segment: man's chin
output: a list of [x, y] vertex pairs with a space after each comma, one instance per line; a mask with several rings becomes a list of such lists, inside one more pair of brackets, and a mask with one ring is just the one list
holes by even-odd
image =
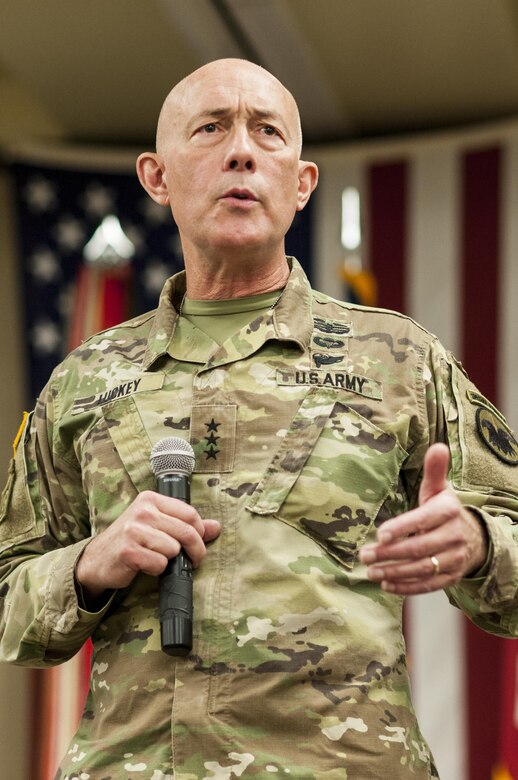
[[213, 237], [209, 245], [215, 252], [223, 251], [240, 253], [255, 252], [262, 250], [266, 251], [272, 242], [265, 240], [264, 233], [260, 233], [253, 231], [247, 232], [235, 232]]

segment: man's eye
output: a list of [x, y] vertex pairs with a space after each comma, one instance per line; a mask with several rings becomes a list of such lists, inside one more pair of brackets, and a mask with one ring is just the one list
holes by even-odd
[[266, 135], [273, 136], [277, 134], [277, 130], [274, 127], [270, 126], [264, 126], [263, 131]]
[[208, 123], [202, 127], [202, 130], [206, 133], [214, 133], [216, 130], [216, 125], [213, 123]]

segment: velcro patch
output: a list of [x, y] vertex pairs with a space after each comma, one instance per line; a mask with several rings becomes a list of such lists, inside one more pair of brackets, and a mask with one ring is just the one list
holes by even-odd
[[191, 421], [191, 441], [196, 457], [195, 473], [220, 473], [231, 472], [234, 467], [237, 413], [237, 406], [232, 404], [210, 405], [196, 404], [192, 406]]
[[333, 370], [282, 369], [277, 371], [276, 377], [277, 385], [284, 386], [302, 385], [309, 386], [323, 386], [346, 390], [375, 400], [382, 400], [382, 386], [380, 382], [364, 376], [350, 372]]
[[72, 415], [80, 414], [118, 399], [123, 398], [142, 392], [161, 389], [164, 382], [164, 375], [151, 373], [137, 376], [133, 379], [122, 382], [99, 393], [86, 397], [75, 399], [71, 411]]

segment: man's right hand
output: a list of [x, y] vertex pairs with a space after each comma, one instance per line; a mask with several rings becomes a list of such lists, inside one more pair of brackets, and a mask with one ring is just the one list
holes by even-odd
[[94, 602], [105, 590], [124, 588], [130, 584], [139, 571], [156, 577], [163, 572], [169, 559], [178, 555], [180, 548], [184, 549], [196, 568], [206, 554], [205, 543], [213, 540], [219, 535], [221, 528], [219, 521], [208, 519], [203, 521], [195, 508], [177, 499], [164, 496], [152, 491], [143, 491], [118, 519], [97, 536], [93, 537], [84, 550], [76, 566], [75, 578], [88, 602]]

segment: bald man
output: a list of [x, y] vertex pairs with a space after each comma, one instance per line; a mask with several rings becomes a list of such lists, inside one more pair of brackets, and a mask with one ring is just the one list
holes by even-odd
[[[312, 290], [297, 260], [285, 257], [284, 238], [296, 212], [304, 207], [317, 183], [317, 166], [301, 159], [301, 126], [294, 98], [271, 74], [244, 60], [221, 60], [204, 66], [179, 83], [167, 97], [159, 117], [156, 153], [142, 153], [136, 165], [141, 184], [156, 202], [172, 210], [182, 241], [186, 271], [167, 281], [157, 310], [88, 340], [57, 368], [22, 431], [2, 504], [0, 545], [2, 611], [0, 659], [28, 665], [51, 665], [71, 657], [91, 635], [94, 649], [90, 692], [80, 727], [58, 773], [58, 778], [184, 780], [285, 776], [315, 780], [439, 777], [413, 714], [401, 630], [402, 597], [447, 587], [450, 600], [486, 631], [517, 636], [518, 531], [518, 444], [500, 412], [476, 390], [452, 356], [427, 331], [400, 314], [344, 304]], [[194, 640], [191, 655], [176, 659], [161, 651], [158, 615], [158, 577], [183, 547], [194, 564]], [[196, 456], [191, 505], [157, 493], [148, 460], [153, 444], [172, 434], [190, 440]]]

